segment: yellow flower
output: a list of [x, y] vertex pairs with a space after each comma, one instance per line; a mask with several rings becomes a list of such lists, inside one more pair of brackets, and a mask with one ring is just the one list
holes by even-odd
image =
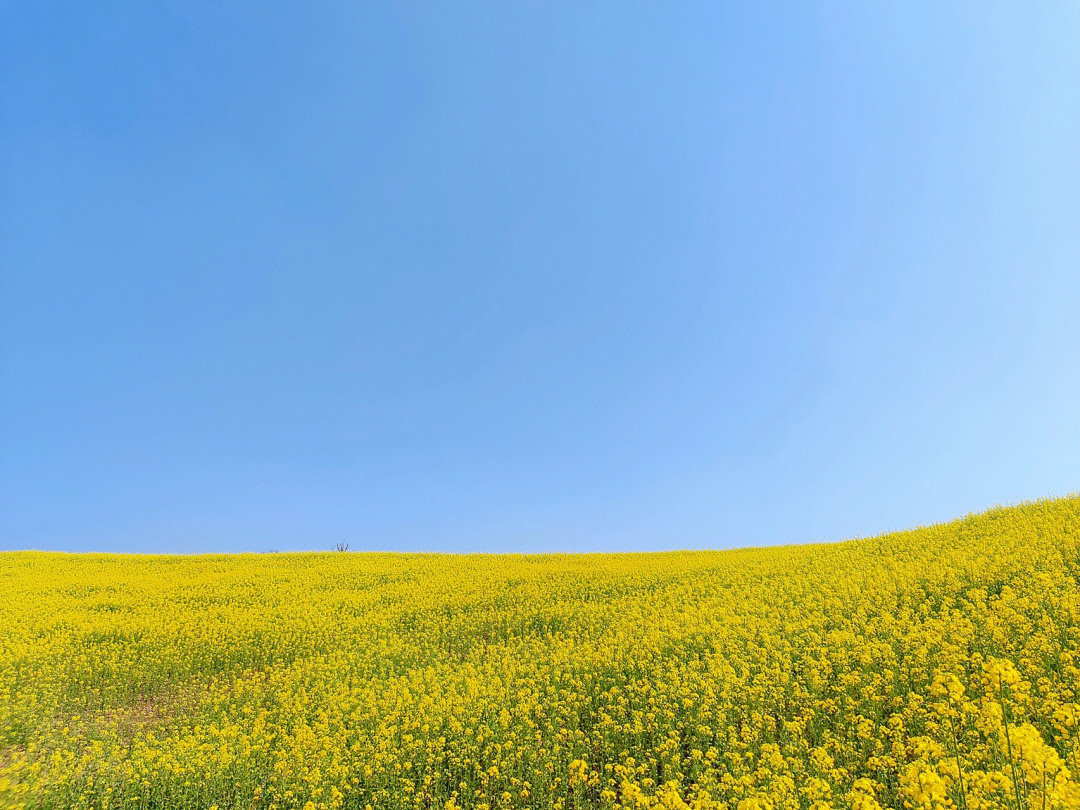
[[585, 806], [646, 810], [756, 810], [907, 807], [911, 810], [1070, 810], [1080, 807], [1080, 496], [1000, 508], [955, 522], [844, 543], [733, 551], [590, 555], [498, 555], [292, 554], [176, 557], [0, 552], [0, 807], [264, 807], [268, 810], [409, 807], [567, 810]]

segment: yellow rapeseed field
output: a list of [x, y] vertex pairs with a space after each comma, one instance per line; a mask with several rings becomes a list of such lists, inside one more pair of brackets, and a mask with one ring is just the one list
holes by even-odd
[[621, 555], [461, 556], [338, 553], [176, 557], [0, 553], [0, 805], [60, 808], [687, 808], [859, 808], [1080, 808], [1080, 497], [1002, 508], [944, 525], [843, 543], [735, 551]]

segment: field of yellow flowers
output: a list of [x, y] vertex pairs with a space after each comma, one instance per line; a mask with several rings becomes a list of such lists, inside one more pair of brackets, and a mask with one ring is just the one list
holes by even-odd
[[734, 810], [872, 808], [1080, 808], [1080, 496], [999, 509], [929, 528], [834, 544], [734, 551], [612, 555], [464, 556], [329, 553], [170, 557], [4, 553], [0, 559], [0, 806], [74, 808], [728, 808]]

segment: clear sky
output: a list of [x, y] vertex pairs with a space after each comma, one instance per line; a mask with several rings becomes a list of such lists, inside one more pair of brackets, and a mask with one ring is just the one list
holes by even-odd
[[941, 520], [988, 506], [1080, 490], [1080, 4], [956, 3], [446, 4], [4, 3], [0, 23], [0, 548], [175, 552], [329, 548], [461, 551], [630, 550], [753, 545], [836, 539]]

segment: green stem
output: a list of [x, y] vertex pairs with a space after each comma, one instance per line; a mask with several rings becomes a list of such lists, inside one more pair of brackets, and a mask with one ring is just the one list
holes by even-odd
[[999, 686], [999, 696], [1001, 699], [1001, 703], [1008, 755], [1013, 779], [1017, 810], [1022, 810], [1019, 782], [1011, 747], [1011, 740], [1007, 715], [1007, 711], [1004, 698], [1004, 683]]
[[966, 791], [962, 774], [962, 768], [958, 748], [958, 743], [955, 725], [951, 716], [948, 717], [958, 772], [958, 778], [960, 785], [961, 800], [964, 810], [967, 810]]

